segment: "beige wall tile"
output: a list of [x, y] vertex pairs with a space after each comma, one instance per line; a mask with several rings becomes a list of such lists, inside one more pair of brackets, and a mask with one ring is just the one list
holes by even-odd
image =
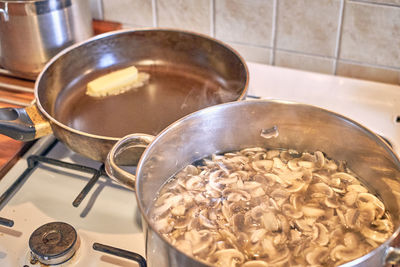
[[152, 5], [151, 0], [103, 0], [103, 5], [104, 19], [123, 23], [136, 26], [148, 27], [153, 25], [152, 20]]
[[278, 6], [276, 42], [278, 49], [282, 49], [302, 52], [325, 56], [334, 56], [335, 52], [336, 42], [340, 9], [340, 0], [278, 0]]
[[388, 69], [376, 67], [366, 66], [360, 65], [358, 64], [339, 61], [337, 65], [337, 75], [354, 78], [369, 80], [380, 82], [395, 84], [400, 84], [400, 70], [398, 71], [392, 69]]
[[272, 0], [250, 0], [246, 1], [240, 0], [215, 0], [215, 36], [220, 39], [245, 44], [251, 44], [261, 46], [271, 46], [272, 24], [273, 2]]
[[272, 49], [268, 48], [251, 46], [252, 45], [247, 45], [231, 43], [227, 43], [234, 49], [247, 61], [255, 62], [265, 64], [269, 64], [271, 51]]
[[322, 57], [300, 54], [277, 50], [275, 53], [275, 65], [278, 66], [297, 69], [321, 73], [329, 74], [333, 74], [333, 68], [334, 60], [332, 59]]
[[210, 35], [210, 22], [211, 18], [210, 9], [210, 0], [157, 0], [158, 23], [160, 27], [169, 27], [185, 29]]
[[387, 6], [368, 4], [356, 2], [347, 2], [345, 8], [345, 14], [343, 24], [343, 31], [342, 35], [340, 57], [341, 59], [352, 60], [377, 65], [396, 67], [400, 67], [400, 8]]

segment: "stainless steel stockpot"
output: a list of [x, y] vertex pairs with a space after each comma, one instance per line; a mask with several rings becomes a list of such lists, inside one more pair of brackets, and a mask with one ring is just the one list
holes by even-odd
[[177, 250], [163, 237], [156, 231], [149, 217], [149, 211], [160, 188], [167, 180], [186, 165], [215, 153], [239, 150], [244, 148], [258, 146], [270, 148], [289, 148], [301, 151], [322, 151], [332, 158], [346, 161], [349, 167], [365, 181], [382, 199], [394, 222], [394, 234], [380, 246], [366, 255], [342, 266], [382, 266], [399, 262], [400, 250], [393, 247], [393, 241], [399, 233], [400, 217], [400, 164], [399, 159], [388, 145], [378, 136], [358, 123], [340, 115], [314, 106], [290, 102], [266, 100], [248, 100], [218, 105], [195, 112], [179, 120], [164, 130], [148, 145], [137, 166], [136, 174], [124, 170], [115, 163], [118, 157], [130, 150], [148, 144], [149, 140], [148, 136], [134, 135], [127, 136], [118, 142], [109, 153], [106, 168], [109, 175], [113, 178], [136, 191], [137, 202], [142, 215], [145, 235], [148, 266], [206, 266], [205, 264]]
[[88, 0], [31, 0], [27, 1], [17, 0], [0, 0], [0, 36], [1, 52], [0, 57], [2, 66], [16, 74], [28, 78], [35, 78], [49, 60], [61, 50], [77, 42], [83, 41], [93, 35], [92, 24], [92, 20], [89, 2]]

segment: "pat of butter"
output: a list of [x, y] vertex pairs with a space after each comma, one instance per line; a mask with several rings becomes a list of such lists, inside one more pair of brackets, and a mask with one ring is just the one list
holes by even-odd
[[115, 71], [100, 77], [88, 83], [87, 86], [86, 94], [90, 96], [99, 97], [110, 95], [117, 95], [125, 92], [132, 89], [143, 85], [149, 78], [149, 74], [145, 73], [139, 73], [136, 67], [132, 66], [130, 67]]

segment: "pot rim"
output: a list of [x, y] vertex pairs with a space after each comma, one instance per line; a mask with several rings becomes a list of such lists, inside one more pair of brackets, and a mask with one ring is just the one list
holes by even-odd
[[79, 42], [66, 48], [53, 57], [45, 66], [36, 79], [34, 87], [34, 95], [36, 104], [41, 113], [52, 123], [68, 131], [79, 135], [97, 139], [115, 141], [119, 140], [123, 137], [113, 137], [94, 134], [89, 133], [75, 129], [64, 124], [57, 120], [46, 111], [39, 101], [38, 88], [43, 76], [53, 63], [76, 48], [96, 41], [114, 36], [123, 35], [128, 33], [156, 31], [171, 32], [181, 33], [191, 35], [210, 40], [210, 41], [215, 42], [228, 50], [239, 59], [243, 66], [246, 78], [244, 86], [241, 91], [241, 93], [235, 101], [240, 101], [245, 98], [248, 90], [249, 82], [249, 72], [248, 67], [244, 59], [237, 51], [227, 44], [214, 38], [201, 33], [200, 33], [172, 28], [143, 28], [139, 29], [125, 29], [113, 31], [97, 35], [81, 42]]
[[[250, 105], [250, 103], [261, 105], [264, 103], [273, 103], [284, 104], [307, 107], [315, 108], [323, 112], [331, 114], [336, 116], [340, 119], [348, 122], [364, 131], [369, 136], [384, 148], [392, 157], [396, 161], [396, 165], [400, 167], [400, 159], [394, 151], [384, 139], [368, 128], [357, 122], [345, 116], [333, 111], [313, 105], [292, 101], [273, 99], [258, 99], [247, 100], [225, 103], [209, 107], [190, 114], [176, 121], [161, 131], [146, 148], [141, 157], [137, 165], [136, 172], [135, 188], [139, 188], [139, 176], [145, 161], [153, 147], [157, 145], [157, 141], [174, 128], [195, 117], [218, 110], [222, 109], [226, 106], [231, 106]], [[207, 266], [212, 266], [204, 261], [189, 255], [179, 250], [174, 246], [156, 230], [153, 224], [144, 211], [144, 209], [138, 195], [138, 191], [135, 190], [136, 201], [142, 216], [150, 229], [161, 239], [172, 248], [176, 251], [195, 261], [201, 262]], [[353, 266], [366, 260], [382, 249], [386, 249], [400, 233], [400, 222], [399, 225], [388, 239], [370, 252], [360, 257], [345, 263], [339, 266]]]

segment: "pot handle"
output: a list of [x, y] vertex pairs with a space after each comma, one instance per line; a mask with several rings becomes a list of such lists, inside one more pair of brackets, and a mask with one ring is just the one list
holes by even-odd
[[395, 265], [400, 263], [400, 248], [394, 247], [388, 247], [386, 250], [384, 261], [385, 264], [388, 264]]
[[32, 105], [25, 108], [0, 108], [0, 134], [8, 136], [16, 140], [27, 141], [33, 140], [39, 138], [48, 134], [52, 133], [51, 127], [49, 122], [43, 116], [38, 110], [36, 105]]
[[154, 136], [143, 134], [132, 134], [124, 137], [115, 144], [108, 154], [105, 163], [105, 170], [109, 177], [131, 190], [135, 190], [135, 186], [136, 176], [133, 174], [123, 169], [117, 164], [118, 156], [124, 152], [130, 149], [140, 148], [144, 149], [151, 143], [154, 138]]
[[9, 20], [8, 7], [8, 2], [5, 2], [4, 8], [0, 8], [0, 13], [2, 16], [5, 22], [7, 22]]

